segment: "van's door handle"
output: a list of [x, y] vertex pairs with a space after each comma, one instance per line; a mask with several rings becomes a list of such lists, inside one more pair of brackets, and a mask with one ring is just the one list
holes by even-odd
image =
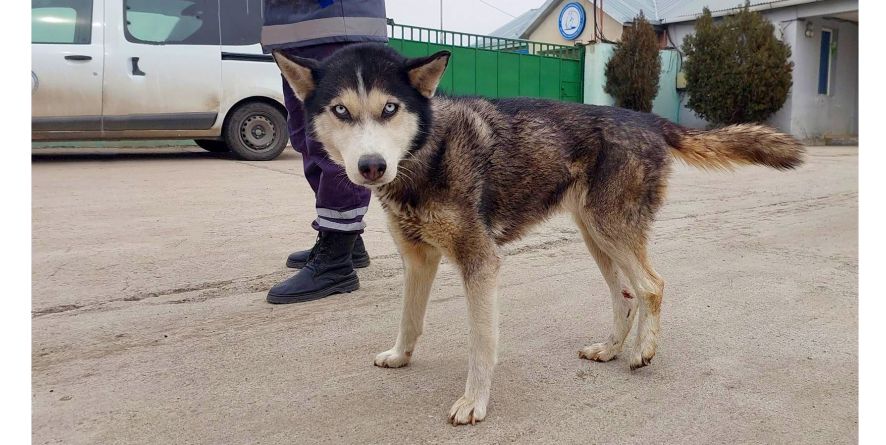
[[92, 57], [87, 55], [67, 55], [64, 57], [66, 60], [77, 61], [87, 61], [92, 60]]
[[145, 76], [146, 73], [141, 70], [140, 69], [138, 65], [139, 59], [139, 57], [133, 57], [131, 58], [132, 68], [132, 74], [134, 75], [141, 76]]

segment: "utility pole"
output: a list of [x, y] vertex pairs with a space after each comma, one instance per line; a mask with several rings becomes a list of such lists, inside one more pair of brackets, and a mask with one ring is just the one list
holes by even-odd
[[443, 0], [440, 0], [440, 27], [439, 29], [443, 30]]

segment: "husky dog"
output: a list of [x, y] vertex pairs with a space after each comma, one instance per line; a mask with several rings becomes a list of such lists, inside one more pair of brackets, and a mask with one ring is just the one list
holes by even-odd
[[386, 212], [391, 233], [403, 258], [405, 271], [405, 290], [399, 334], [393, 347], [375, 356], [375, 366], [395, 368], [408, 365], [422, 330], [430, 290], [442, 255], [452, 260], [462, 275], [469, 312], [468, 372], [464, 395], [452, 405], [448, 418], [453, 425], [479, 422], [486, 417], [498, 338], [497, 288], [501, 257], [499, 246], [523, 236], [530, 228], [560, 210], [570, 211], [611, 292], [614, 328], [607, 340], [580, 349], [580, 357], [595, 361], [611, 361], [621, 352], [636, 317], [638, 331], [628, 359], [631, 370], [648, 365], [657, 349], [664, 282], [647, 260], [647, 237], [658, 209], [662, 206], [673, 156], [700, 168], [728, 169], [738, 164], [761, 164], [781, 170], [801, 165], [804, 149], [794, 138], [760, 125], [735, 125], [709, 131], [687, 129], [651, 114], [616, 108], [525, 98], [491, 100], [477, 97], [433, 97], [451, 54], [445, 50], [423, 58], [406, 59], [384, 44], [359, 44], [344, 48], [323, 62], [274, 54], [280, 69], [304, 105], [310, 128], [333, 160], [343, 166], [351, 182], [371, 188]]

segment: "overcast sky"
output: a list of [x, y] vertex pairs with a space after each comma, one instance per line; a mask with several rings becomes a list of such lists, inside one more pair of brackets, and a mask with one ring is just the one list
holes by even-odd
[[[478, 34], [486, 34], [506, 23], [529, 9], [536, 8], [543, 4], [545, 0], [443, 0], [443, 29]], [[440, 0], [385, 0], [387, 16], [394, 19], [396, 23], [435, 28], [440, 28]]]

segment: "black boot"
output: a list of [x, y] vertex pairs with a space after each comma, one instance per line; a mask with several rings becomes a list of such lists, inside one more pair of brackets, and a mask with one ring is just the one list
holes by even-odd
[[281, 304], [301, 302], [323, 298], [334, 294], [354, 291], [359, 288], [359, 282], [351, 260], [352, 252], [357, 235], [345, 233], [327, 232], [321, 232], [312, 254], [306, 265], [298, 273], [286, 280], [274, 286], [268, 293], [267, 302]]
[[[366, 250], [362, 237], [358, 235], [353, 248], [352, 256], [353, 268], [364, 268], [369, 266], [370, 262], [369, 256]], [[319, 243], [319, 236], [317, 242], [312, 249], [294, 252], [288, 256], [286, 263], [286, 267], [300, 269], [304, 267], [308, 261], [312, 253]]]

